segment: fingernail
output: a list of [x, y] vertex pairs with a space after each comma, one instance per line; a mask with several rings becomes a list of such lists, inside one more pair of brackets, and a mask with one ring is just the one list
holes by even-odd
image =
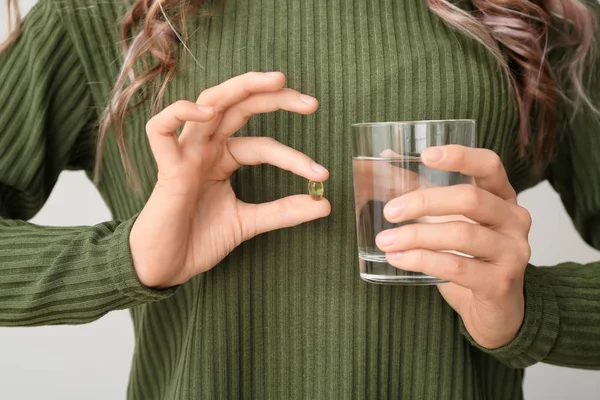
[[388, 259], [397, 260], [401, 258], [403, 253], [401, 252], [395, 252], [391, 253], [386, 253], [386, 255]]
[[196, 105], [197, 109], [202, 113], [203, 113], [207, 114], [211, 112], [211, 108], [206, 106], [198, 105]]
[[404, 204], [400, 203], [396, 203], [385, 207], [385, 209], [386, 213], [389, 218], [395, 219], [400, 217], [404, 209]]
[[307, 104], [308, 104], [312, 105], [316, 99], [310, 96], [306, 95], [300, 95], [300, 100]]
[[312, 170], [317, 173], [322, 174], [328, 172], [328, 170], [324, 167], [314, 162], [313, 162], [311, 166]]
[[272, 77], [280, 76], [282, 72], [267, 72], [263, 74], [270, 77]]
[[422, 158], [427, 161], [433, 161], [431, 162], [439, 161], [442, 157], [442, 152], [440, 149], [433, 147], [434, 148], [429, 148], [424, 150], [422, 154]]
[[394, 241], [394, 234], [391, 232], [382, 232], [384, 233], [380, 233], [376, 238], [376, 241], [379, 246], [383, 246], [386, 247], [391, 245]]

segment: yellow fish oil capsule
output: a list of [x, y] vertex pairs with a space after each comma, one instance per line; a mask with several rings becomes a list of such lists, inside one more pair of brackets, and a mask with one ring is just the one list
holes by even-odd
[[324, 186], [322, 182], [318, 182], [310, 180], [309, 179], [308, 186], [308, 192], [312, 199], [317, 201], [322, 199], [324, 194]]

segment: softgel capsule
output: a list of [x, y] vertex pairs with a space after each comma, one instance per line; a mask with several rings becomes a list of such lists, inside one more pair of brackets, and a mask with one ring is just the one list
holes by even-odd
[[312, 199], [318, 201], [322, 199], [324, 194], [324, 187], [323, 182], [318, 182], [310, 180], [309, 179], [308, 186], [308, 192]]

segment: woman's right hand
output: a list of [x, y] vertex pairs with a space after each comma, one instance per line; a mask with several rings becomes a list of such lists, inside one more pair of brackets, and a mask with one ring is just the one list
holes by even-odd
[[[316, 202], [307, 195], [295, 195], [264, 204], [248, 204], [237, 199], [230, 183], [230, 175], [242, 165], [270, 164], [314, 181], [325, 181], [329, 171], [314, 162], [307, 156], [268, 137], [230, 137], [237, 131], [255, 114], [275, 111], [280, 109], [309, 115], [318, 109], [318, 100], [289, 89], [284, 89], [285, 78], [282, 73], [257, 73], [253, 72], [238, 76], [202, 92], [196, 102], [179, 101], [169, 106], [150, 120], [146, 127], [150, 145], [158, 166], [158, 181], [148, 201], [135, 222], [130, 235], [130, 244], [133, 261], [139, 279], [145, 286], [162, 288], [181, 284], [196, 275], [212, 268], [242, 242], [262, 233], [299, 224], [326, 216], [330, 213], [330, 203], [325, 199]], [[174, 131], [183, 124], [184, 128], [178, 139]]]

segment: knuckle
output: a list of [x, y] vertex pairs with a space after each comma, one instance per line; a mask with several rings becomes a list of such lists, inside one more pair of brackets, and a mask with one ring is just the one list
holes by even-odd
[[413, 265], [419, 265], [426, 266], [426, 258], [425, 251], [423, 250], [413, 250], [415, 251], [411, 251], [412, 255], [409, 259], [410, 264]]
[[456, 255], [451, 256], [451, 260], [448, 264], [448, 268], [450, 273], [454, 276], [461, 276], [465, 274], [466, 266], [466, 260], [464, 257]]
[[178, 100], [175, 102], [170, 106], [172, 110], [176, 110], [181, 109], [188, 106], [191, 103], [185, 100]]
[[512, 262], [504, 264], [496, 275], [493, 281], [492, 287], [494, 296], [498, 297], [502, 297], [514, 292], [517, 288], [522, 287], [522, 283], [525, 269], [524, 266], [529, 260], [531, 252], [529, 244], [525, 241], [519, 241], [515, 246], [512, 252]]
[[[390, 202], [396, 205], [402, 205], [409, 210], [411, 215], [417, 215], [419, 216], [427, 214], [428, 209], [430, 201], [429, 200], [425, 190], [417, 190], [419, 189], [405, 193], [402, 189], [398, 193], [394, 193], [394, 196], [398, 196]], [[398, 199], [402, 196], [402, 200]]]
[[518, 240], [506, 238], [502, 244], [496, 247], [498, 252], [496, 257], [499, 265], [503, 265], [509, 268], [521, 268], [528, 263], [531, 257], [531, 248], [527, 239], [518, 239]]
[[270, 153], [274, 152], [274, 146], [278, 144], [278, 143], [274, 138], [270, 137], [260, 137], [256, 139], [256, 149], [258, 157], [261, 163], [266, 163]]
[[450, 151], [449, 152], [450, 157], [449, 157], [453, 164], [455, 164], [459, 167], [463, 165], [467, 162], [468, 158], [468, 151], [461, 146], [455, 145], [449, 145], [448, 147]]
[[417, 197], [416, 202], [418, 209], [414, 211], [417, 211], [419, 215], [427, 212], [429, 203], [428, 197], [424, 191], [420, 190], [421, 191], [416, 191], [414, 192], [416, 197]]
[[464, 185], [460, 188], [462, 195], [463, 203], [467, 210], [475, 209], [479, 207], [481, 202], [481, 196], [480, 189], [473, 185]]
[[494, 286], [496, 295], [499, 296], [505, 296], [513, 291], [518, 284], [519, 277], [510, 269], [506, 269], [500, 276], [496, 281]]
[[404, 266], [416, 266], [423, 267], [425, 270], [427, 266], [426, 263], [426, 258], [425, 251], [421, 249], [415, 249], [409, 250], [404, 252], [402, 258], [398, 261], [393, 260], [391, 264], [400, 268]]
[[492, 296], [497, 298], [506, 296], [506, 294], [510, 292], [511, 288], [507, 280], [502, 279], [498, 279], [493, 283], [493, 287], [491, 291]]
[[458, 243], [464, 243], [469, 241], [473, 236], [473, 228], [472, 224], [464, 222], [458, 222], [452, 230], [452, 235], [454, 240]]
[[280, 143], [275, 139], [272, 137], [265, 136], [267, 137], [263, 137], [260, 139], [262, 143], [261, 143], [263, 147], [271, 147]]
[[532, 217], [528, 210], [524, 209], [524, 214], [523, 218], [525, 225], [527, 228], [528, 231], [532, 226], [532, 222], [533, 223]]
[[246, 92], [250, 92], [250, 89], [256, 85], [254, 84], [261, 82], [261, 78], [265, 75], [259, 72], [250, 72], [245, 74], [244, 73], [241, 77], [240, 76], [241, 80], [240, 86], [242, 90]]
[[493, 151], [488, 149], [486, 151], [488, 155], [489, 162], [489, 166], [490, 170], [495, 172], [504, 170], [504, 166], [502, 161], [499, 155]]
[[419, 242], [419, 230], [417, 224], [412, 224], [404, 227], [404, 232], [399, 236], [404, 238], [403, 241], [408, 249], [409, 248], [417, 246]]
[[235, 107], [237, 108], [237, 112], [239, 115], [239, 117], [246, 121], [255, 115], [255, 114], [248, 105], [244, 104], [240, 104], [239, 107]]
[[205, 89], [200, 93], [199, 98], [200, 99], [204, 99], [210, 97], [215, 91], [216, 90], [215, 87], [212, 87]]
[[532, 225], [532, 219], [531, 215], [528, 210], [521, 206], [516, 206], [515, 210], [514, 211], [517, 216], [517, 217], [522, 223], [528, 232], [529, 231]]
[[522, 240], [517, 243], [517, 254], [522, 261], [525, 262], [529, 262], [529, 261], [531, 257], [531, 247], [527, 240]]
[[293, 201], [289, 198], [284, 198], [282, 199], [275, 204], [277, 204], [276, 211], [277, 218], [279, 219], [280, 223], [283, 223], [284, 221], [288, 221], [289, 214], [289, 210], [295, 209], [295, 205]]

